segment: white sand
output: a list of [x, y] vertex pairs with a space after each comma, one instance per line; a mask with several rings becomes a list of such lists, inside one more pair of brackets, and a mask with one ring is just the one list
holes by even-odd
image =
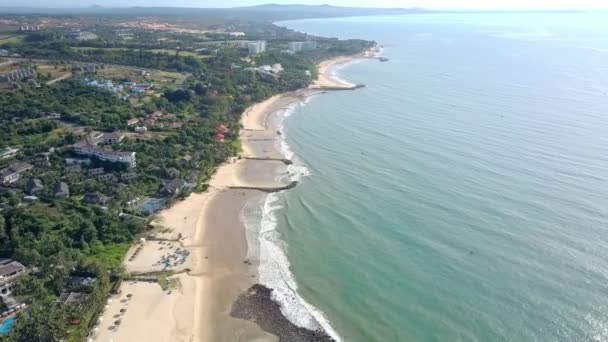
[[[112, 302], [101, 317], [103, 321], [98, 325], [98, 330], [94, 335], [95, 341], [106, 342], [112, 341], [117, 342], [153, 341], [166, 342], [193, 341], [194, 316], [192, 314], [194, 307], [195, 279], [184, 275], [174, 277], [179, 279], [181, 288], [174, 290], [169, 295], [167, 291], [163, 292], [158, 284], [143, 282], [125, 282], [122, 286], [122, 293], [111, 297]], [[127, 294], [134, 294], [131, 299], [127, 299]], [[118, 320], [122, 321], [120, 325], [113, 324]], [[121, 308], [127, 310], [124, 314], [120, 312]]]

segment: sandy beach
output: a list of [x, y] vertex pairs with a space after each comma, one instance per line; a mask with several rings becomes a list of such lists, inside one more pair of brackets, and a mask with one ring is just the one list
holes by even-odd
[[257, 259], [248, 260], [248, 246], [245, 227], [241, 221], [241, 213], [248, 202], [261, 200], [266, 193], [261, 191], [236, 189], [232, 187], [271, 188], [286, 186], [284, 182], [277, 181], [278, 176], [286, 173], [287, 165], [274, 143], [281, 134], [270, 123], [271, 115], [285, 109], [320, 89], [352, 89], [356, 85], [333, 78], [330, 73], [333, 67], [352, 61], [353, 57], [343, 57], [321, 63], [319, 67], [319, 79], [308, 89], [274, 96], [247, 109], [240, 118], [243, 128], [240, 133], [243, 149], [240, 157], [231, 159], [218, 168], [205, 193], [192, 195], [160, 213], [155, 221], [155, 232], [153, 238], [136, 244], [128, 252], [124, 266], [127, 272], [144, 278], [165, 277], [162, 272], [173, 272], [178, 274], [169, 277], [170, 286], [164, 289], [157, 282], [134, 281], [126, 280], [121, 287], [121, 294], [113, 295], [92, 337], [96, 341], [130, 342], [135, 341], [193, 341], [202, 342], [241, 341], [279, 341], [278, 337], [265, 331], [258, 325], [248, 320], [235, 318], [231, 313], [232, 307], [238, 297], [257, 283]]
[[353, 88], [357, 85], [340, 79], [335, 77], [332, 73], [335, 68], [341, 65], [347, 64], [355, 59], [354, 57], [340, 57], [331, 60], [325, 61], [319, 64], [318, 70], [319, 74], [317, 79], [313, 83], [310, 87], [312, 89], [349, 89]]

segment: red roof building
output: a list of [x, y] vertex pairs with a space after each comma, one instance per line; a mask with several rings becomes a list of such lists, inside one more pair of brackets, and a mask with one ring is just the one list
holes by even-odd
[[225, 125], [221, 124], [215, 127], [216, 132], [221, 134], [225, 134], [229, 132], [229, 130]]
[[217, 142], [224, 142], [225, 140], [225, 136], [222, 134], [219, 133], [214, 136], [214, 140]]

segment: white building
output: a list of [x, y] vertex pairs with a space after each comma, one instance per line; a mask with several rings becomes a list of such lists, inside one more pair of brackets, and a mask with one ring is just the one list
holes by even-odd
[[19, 149], [17, 148], [12, 148], [8, 147], [1, 151], [0, 152], [0, 159], [6, 159], [11, 158], [16, 156], [19, 151]]
[[266, 51], [266, 41], [242, 41], [238, 44], [240, 48], [247, 48], [249, 56], [250, 55], [254, 55]]
[[33, 165], [28, 163], [18, 162], [12, 164], [8, 167], [4, 169], [0, 170], [0, 182], [5, 185], [11, 184], [19, 180], [24, 173], [32, 169], [33, 169]]
[[123, 152], [119, 151], [107, 150], [101, 148], [86, 141], [81, 141], [81, 142], [74, 144], [73, 147], [74, 152], [84, 155], [97, 157], [101, 160], [111, 162], [115, 162], [128, 164], [130, 168], [136, 168], [136, 152]]
[[317, 44], [316, 41], [304, 41], [300, 42], [290, 42], [289, 45], [289, 50], [295, 53], [296, 52], [313, 50], [317, 48]]
[[0, 258], [0, 296], [4, 299], [12, 294], [14, 287], [14, 283], [16, 279], [26, 272], [25, 266], [18, 262], [13, 260], [9, 259]]
[[78, 31], [80, 32], [73, 33], [72, 36], [75, 39], [79, 41], [84, 41], [97, 39], [98, 37], [95, 33], [82, 31]]

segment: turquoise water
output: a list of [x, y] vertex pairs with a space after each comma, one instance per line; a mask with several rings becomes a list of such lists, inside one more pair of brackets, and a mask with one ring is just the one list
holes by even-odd
[[366, 89], [320, 95], [285, 119], [284, 132], [298, 162], [311, 172], [298, 187], [279, 198], [278, 226], [301, 296], [321, 311], [344, 341], [608, 341], [608, 15], [580, 14], [453, 14], [311, 20], [281, 23], [300, 31], [327, 36], [373, 39], [384, 45], [388, 63], [369, 61], [352, 64], [339, 71], [342, 78], [367, 84]]
[[16, 322], [16, 317], [12, 317], [5, 320], [4, 320], [0, 326], [0, 335], [7, 335], [10, 331]]

